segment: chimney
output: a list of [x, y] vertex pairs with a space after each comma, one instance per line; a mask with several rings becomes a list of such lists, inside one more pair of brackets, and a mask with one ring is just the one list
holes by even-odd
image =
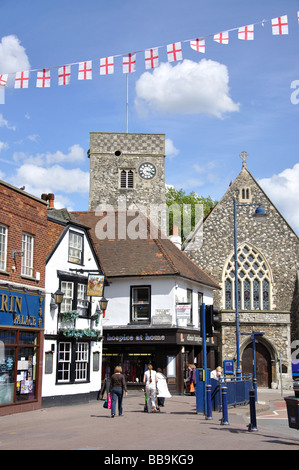
[[45, 201], [49, 201], [48, 206], [48, 208], [54, 208], [54, 201], [55, 197], [53, 193], [49, 193], [49, 194], [44, 193], [41, 195], [41, 199]]
[[53, 193], [49, 193], [48, 196], [49, 204], [49, 208], [54, 208], [54, 201], [55, 197]]
[[179, 235], [179, 230], [178, 226], [174, 225], [173, 228], [172, 232], [173, 232], [172, 236], [170, 236], [170, 240], [174, 243], [179, 250], [181, 250], [181, 237]]

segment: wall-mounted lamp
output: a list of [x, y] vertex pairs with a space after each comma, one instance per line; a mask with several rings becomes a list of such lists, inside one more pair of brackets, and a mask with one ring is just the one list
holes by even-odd
[[56, 289], [58, 290], [54, 293], [55, 294], [51, 293], [51, 297], [50, 308], [52, 308], [56, 309], [58, 305], [60, 305], [61, 304], [63, 300], [64, 294], [60, 289]]
[[103, 318], [105, 318], [105, 310], [107, 309], [108, 301], [104, 296], [100, 299], [99, 303], [99, 307], [100, 309], [103, 313]]
[[14, 261], [16, 259], [16, 255], [19, 255], [23, 257], [24, 256], [24, 252], [19, 250], [13, 250], [13, 257]]

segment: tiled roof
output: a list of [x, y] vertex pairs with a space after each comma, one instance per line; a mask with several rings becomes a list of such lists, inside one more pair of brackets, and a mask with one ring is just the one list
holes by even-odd
[[[181, 251], [168, 239], [162, 236], [158, 230], [158, 238], [151, 238], [150, 223], [144, 216], [138, 215], [139, 225], [136, 225], [136, 212], [109, 212], [109, 220], [107, 215], [96, 215], [95, 211], [72, 212], [77, 218], [91, 229], [90, 234], [99, 259], [108, 278], [116, 277], [177, 275], [203, 284], [218, 289], [219, 285]], [[109, 237], [103, 238], [105, 221], [110, 227]], [[132, 231], [131, 237], [125, 235]], [[136, 233], [132, 228], [136, 227]], [[134, 234], [138, 235], [135, 239]]]

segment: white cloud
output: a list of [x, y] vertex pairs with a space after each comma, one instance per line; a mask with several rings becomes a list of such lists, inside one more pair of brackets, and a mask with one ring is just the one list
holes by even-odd
[[0, 114], [0, 127], [6, 127], [8, 129], [12, 130], [16, 130], [16, 127], [12, 126], [10, 126], [8, 122], [3, 116], [3, 114]]
[[[26, 160], [27, 165], [28, 163], [40, 166], [46, 165], [50, 165], [58, 163], [76, 163], [84, 161], [85, 157], [85, 153], [83, 148], [79, 144], [75, 144], [69, 148], [69, 152], [66, 154], [59, 150], [54, 153], [46, 153], [27, 156], [24, 152], [14, 152], [13, 156], [13, 160], [17, 162], [21, 162], [22, 160]], [[36, 141], [38, 136], [29, 136], [28, 139]]]
[[59, 192], [70, 194], [71, 193], [88, 193], [89, 189], [89, 172], [85, 172], [78, 168], [72, 169], [66, 169], [59, 165], [55, 165], [48, 168], [44, 168], [30, 163], [26, 163], [19, 167], [10, 182], [16, 186], [21, 186], [25, 185], [27, 191], [39, 197], [40, 197], [42, 193]]
[[30, 70], [30, 64], [25, 49], [21, 44], [17, 36], [13, 35], [9, 35], [2, 38], [0, 45], [0, 73], [10, 73], [12, 74], [19, 71]]
[[298, 210], [299, 204], [299, 163], [296, 163], [293, 168], [287, 168], [277, 175], [273, 175], [272, 177], [259, 180], [259, 183], [263, 189], [294, 230], [299, 234], [299, 214]]
[[170, 158], [171, 159], [175, 157], [175, 156], [179, 154], [179, 150], [175, 147], [172, 141], [172, 140], [167, 138], [166, 140], [165, 138], [165, 150], [166, 156]]
[[229, 95], [229, 77], [228, 70], [226, 66], [215, 61], [203, 59], [198, 63], [188, 60], [183, 61], [172, 67], [169, 63], [163, 63], [151, 72], [144, 72], [136, 83], [136, 98], [135, 103], [137, 108], [140, 113], [150, 110], [165, 113], [195, 114], [202, 113], [222, 118], [227, 112], [234, 112], [239, 110], [239, 104], [233, 102]]
[[4, 150], [8, 148], [8, 144], [4, 142], [1, 142], [0, 140], [0, 153], [3, 149]]

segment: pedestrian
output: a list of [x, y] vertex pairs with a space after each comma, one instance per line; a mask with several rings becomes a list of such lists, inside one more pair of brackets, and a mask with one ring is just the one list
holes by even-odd
[[127, 396], [127, 388], [124, 376], [122, 373], [122, 369], [121, 366], [115, 366], [114, 373], [111, 378], [110, 386], [110, 390], [112, 402], [111, 409], [111, 417], [114, 418], [116, 411], [116, 403], [118, 400], [118, 408], [119, 416], [123, 416], [123, 405], [122, 407], [123, 396]]
[[194, 364], [190, 364], [189, 375], [190, 393], [192, 396], [195, 395], [196, 381], [196, 367]]
[[157, 387], [158, 395], [157, 393], [158, 401], [158, 406], [160, 407], [164, 407], [165, 402], [165, 398], [169, 398], [172, 396], [169, 391], [167, 382], [166, 378], [162, 372], [161, 368], [157, 368], [157, 377], [158, 381], [157, 383]]
[[219, 365], [216, 369], [211, 372], [210, 377], [210, 378], [218, 380], [220, 380], [222, 376], [222, 369]]
[[154, 371], [152, 366], [150, 363], [148, 366], [148, 370], [144, 373], [143, 382], [145, 384], [145, 388], [147, 400], [148, 411], [149, 413], [153, 412], [157, 412], [156, 405], [156, 400], [157, 396], [156, 392], [158, 379], [156, 371]]

